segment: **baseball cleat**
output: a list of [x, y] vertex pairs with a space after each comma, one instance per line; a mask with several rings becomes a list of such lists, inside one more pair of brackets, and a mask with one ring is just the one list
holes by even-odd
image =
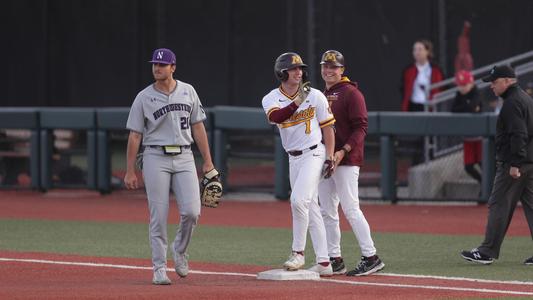
[[170, 285], [171, 283], [170, 279], [167, 276], [166, 272], [166, 268], [163, 267], [155, 271], [154, 272], [153, 277], [152, 284], [157, 285]]
[[465, 250], [461, 252], [461, 255], [463, 259], [473, 262], [486, 265], [493, 263], [494, 259], [482, 253], [476, 248], [473, 249], [469, 251]]
[[332, 267], [333, 275], [340, 275], [345, 274], [347, 270], [346, 268], [342, 257], [330, 257], [330, 263]]
[[189, 272], [188, 259], [188, 255], [184, 253], [182, 254], [176, 253], [174, 254], [175, 266], [175, 272], [182, 278], [187, 276]]
[[527, 259], [524, 261], [525, 266], [526, 265], [533, 265], [533, 257], [531, 257]]
[[317, 264], [306, 270], [318, 273], [321, 277], [329, 277], [333, 275], [333, 272], [331, 263], [329, 263], [328, 266], [322, 266], [321, 264]]
[[305, 263], [305, 260], [304, 255], [296, 253], [297, 252], [292, 252], [292, 253], [289, 258], [283, 265], [284, 268], [289, 271], [295, 271], [303, 267]]
[[361, 260], [354, 270], [349, 271], [345, 274], [348, 276], [365, 276], [379, 271], [383, 269], [385, 265], [377, 255], [372, 256], [374, 257], [367, 257], [361, 256]]

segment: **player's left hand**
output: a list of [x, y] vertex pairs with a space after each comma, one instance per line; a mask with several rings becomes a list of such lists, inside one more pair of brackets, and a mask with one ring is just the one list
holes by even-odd
[[213, 165], [212, 161], [204, 161], [202, 168], [202, 174], [205, 174], [214, 169], [215, 169], [214, 165]]
[[223, 192], [223, 189], [221, 181], [219, 172], [214, 168], [202, 176], [200, 183], [200, 191], [201, 203], [203, 206], [215, 208], [219, 205], [219, 202]]
[[509, 172], [510, 176], [515, 179], [517, 179], [521, 176], [520, 169], [517, 167], [510, 167]]

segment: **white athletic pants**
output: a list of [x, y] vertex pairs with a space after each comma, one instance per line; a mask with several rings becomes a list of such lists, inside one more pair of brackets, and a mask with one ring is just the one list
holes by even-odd
[[319, 198], [321, 211], [325, 225], [327, 238], [328, 251], [329, 257], [337, 257], [341, 256], [340, 242], [341, 238], [341, 234], [339, 224], [339, 219], [338, 206], [340, 201], [343, 211], [346, 218], [349, 222], [359, 244], [361, 250], [361, 254], [366, 257], [376, 255], [376, 250], [371, 235], [369, 225], [362, 212], [359, 205], [358, 188], [358, 180], [360, 168], [357, 166], [341, 166], [337, 167], [334, 174], [328, 179], [322, 179], [319, 185]]
[[309, 228], [317, 263], [330, 261], [327, 252], [326, 235], [317, 197], [317, 189], [321, 174], [322, 167], [325, 160], [325, 147], [320, 143], [316, 149], [309, 150], [299, 156], [289, 156], [290, 178], [290, 182], [292, 190], [290, 199], [291, 205], [293, 228], [293, 236], [292, 251], [304, 251], [306, 245], [307, 229]]

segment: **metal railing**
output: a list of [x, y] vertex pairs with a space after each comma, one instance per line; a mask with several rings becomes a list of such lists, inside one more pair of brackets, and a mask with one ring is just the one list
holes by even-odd
[[[458, 89], [456, 86], [455, 86], [439, 93], [435, 95], [431, 102], [427, 105], [434, 111], [438, 111], [438, 105], [449, 101], [453, 100]], [[533, 72], [533, 61], [520, 65], [515, 66], [515, 72], [518, 77]], [[484, 89], [489, 87], [490, 83], [484, 82], [480, 78], [476, 80], [475, 79], [475, 83], [480, 90]], [[445, 80], [453, 82], [454, 78], [450, 78]], [[477, 72], [476, 75], [485, 74], [482, 72]], [[444, 82], [444, 81], [435, 84], [438, 88], [437, 84]], [[533, 59], [533, 55], [530, 57]], [[475, 78], [474, 72], [472, 72]], [[431, 87], [433, 88], [433, 84]]]
[[[499, 61], [483, 66], [472, 71], [473, 76], [479, 78], [474, 82], [480, 91], [489, 87], [490, 83], [483, 82], [481, 78], [492, 69], [494, 65], [509, 65], [514, 67], [517, 77], [533, 72], [533, 50]], [[444, 111], [449, 111], [447, 104], [454, 99], [458, 89], [454, 83], [454, 76], [431, 85], [430, 90], [438, 88], [450, 87], [434, 95], [434, 97], [425, 107], [425, 111], [437, 112]], [[459, 142], [455, 143], [448, 141], [444, 142], [435, 137], [430, 138], [426, 137], [424, 145], [424, 156], [427, 163], [430, 159], [430, 157], [437, 158], [447, 155], [461, 147]], [[441, 108], [446, 106], [446, 110]]]

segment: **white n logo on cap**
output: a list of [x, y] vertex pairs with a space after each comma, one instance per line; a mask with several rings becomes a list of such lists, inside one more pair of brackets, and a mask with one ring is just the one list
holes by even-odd
[[163, 52], [161, 51], [157, 53], [157, 59], [162, 59], [163, 57]]

